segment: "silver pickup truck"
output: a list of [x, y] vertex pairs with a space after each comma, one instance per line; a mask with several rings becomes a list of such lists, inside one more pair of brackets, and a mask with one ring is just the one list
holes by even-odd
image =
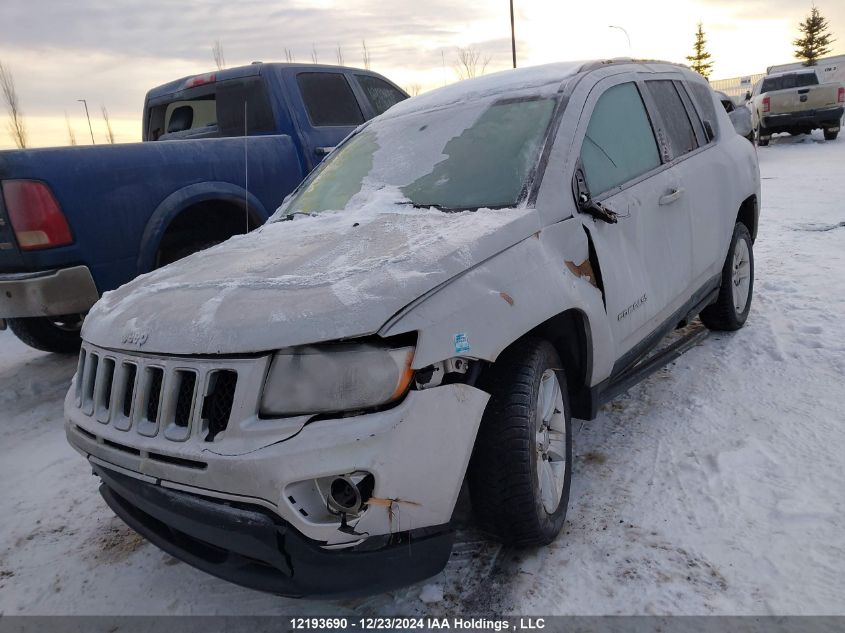
[[764, 146], [768, 144], [772, 134], [786, 132], [793, 134], [809, 133], [815, 129], [822, 129], [826, 140], [835, 140], [838, 134], [845, 104], [845, 87], [839, 84], [831, 83], [820, 84], [815, 70], [809, 69], [772, 74], [759, 81], [747, 96], [752, 113], [755, 136], [759, 145]]

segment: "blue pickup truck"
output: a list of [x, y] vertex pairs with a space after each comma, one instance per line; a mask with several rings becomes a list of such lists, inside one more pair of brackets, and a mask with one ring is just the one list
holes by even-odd
[[71, 353], [79, 349], [82, 318], [103, 292], [116, 288], [132, 278], [260, 225], [328, 152], [357, 126], [409, 96], [386, 78], [370, 71], [322, 65], [256, 63], [246, 66], [180, 79], [150, 90], [144, 103], [142, 143], [9, 151], [0, 152], [0, 330], [7, 325], [26, 344], [45, 351]]

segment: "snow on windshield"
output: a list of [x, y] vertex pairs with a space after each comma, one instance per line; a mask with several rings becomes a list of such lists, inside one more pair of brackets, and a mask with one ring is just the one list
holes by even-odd
[[510, 208], [518, 203], [538, 159], [556, 102], [554, 96], [535, 96], [491, 99], [444, 108], [377, 120], [347, 141], [335, 154], [330, 157], [283, 207], [275, 219], [294, 213], [313, 213], [359, 206], [376, 190], [390, 191], [393, 203], [447, 209]]

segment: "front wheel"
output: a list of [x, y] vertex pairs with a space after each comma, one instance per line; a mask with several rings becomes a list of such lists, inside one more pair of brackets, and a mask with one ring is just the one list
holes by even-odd
[[749, 230], [743, 223], [736, 223], [734, 229], [731, 244], [722, 270], [720, 291], [716, 302], [706, 307], [700, 314], [701, 320], [711, 330], [733, 331], [740, 329], [746, 321], [750, 308], [753, 290], [754, 272], [753, 246]]
[[830, 141], [834, 140], [837, 138], [839, 131], [837, 130], [833, 131], [826, 129], [824, 130], [823, 131], [824, 139]]
[[480, 528], [506, 544], [521, 546], [543, 545], [553, 542], [564, 524], [569, 498], [572, 461], [571, 422], [564, 370], [555, 348], [546, 339], [525, 338], [504, 351], [483, 381], [483, 387], [492, 394], [483, 417], [470, 465], [469, 486], [473, 509]]
[[35, 349], [47, 352], [66, 354], [72, 354], [77, 352], [81, 345], [81, 329], [83, 318], [81, 314], [50, 317], [11, 318], [7, 320], [10, 329], [25, 344]]

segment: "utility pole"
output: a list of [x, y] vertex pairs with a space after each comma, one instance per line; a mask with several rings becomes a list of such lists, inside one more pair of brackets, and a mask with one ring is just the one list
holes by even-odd
[[625, 35], [627, 40], [629, 52], [629, 56], [633, 57], [632, 56], [631, 41], [628, 33], [626, 29], [620, 26], [611, 25], [610, 24], [608, 28], [610, 28], [617, 29], [622, 31]]
[[92, 144], [95, 144], [94, 136], [89, 113], [87, 105], [87, 101], [84, 99], [78, 99], [77, 101], [83, 103], [85, 108], [86, 116], [88, 121], [90, 134], [92, 140]]
[[512, 47], [512, 51], [513, 69], [517, 68], [516, 52], [515, 41], [514, 13], [513, 4], [513, 0], [510, 0], [510, 21], [511, 25]]

